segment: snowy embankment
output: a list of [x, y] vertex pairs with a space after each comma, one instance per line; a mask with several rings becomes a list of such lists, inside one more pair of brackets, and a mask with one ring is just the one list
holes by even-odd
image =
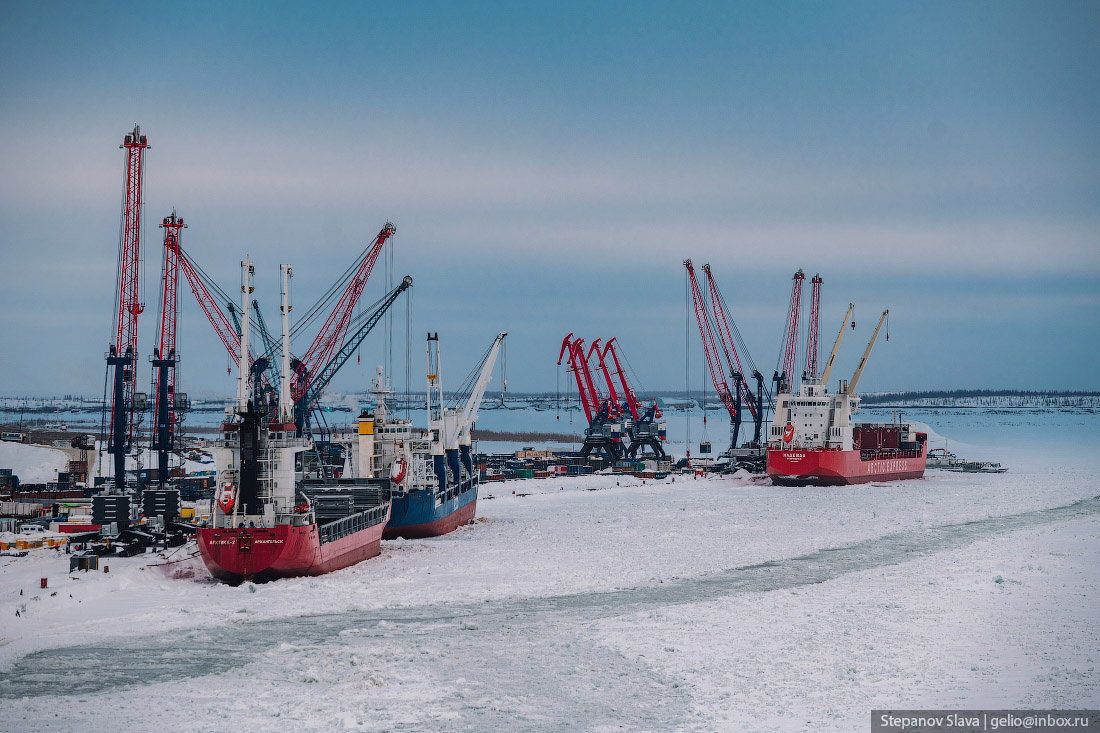
[[58, 471], [67, 471], [69, 457], [64, 451], [50, 447], [9, 442], [0, 442], [0, 468], [10, 468], [22, 483], [43, 483], [56, 480]]
[[[1097, 706], [1100, 575], [1100, 487], [1089, 452], [1076, 455], [1032, 451], [998, 455], [1012, 470], [1002, 475], [931, 473], [923, 480], [825, 489], [775, 488], [745, 476], [657, 482], [604, 476], [483, 485], [476, 523], [443, 538], [384, 543], [382, 556], [327, 576], [235, 588], [212, 584], [196, 559], [150, 568], [151, 557], [109, 560], [110, 572], [68, 575], [67, 556], [41, 550], [19, 560], [0, 559], [0, 696], [11, 697], [18, 728], [76, 725], [91, 713], [148, 727], [218, 728], [227, 714], [243, 729], [541, 727], [767, 730], [856, 730], [865, 728], [870, 707]], [[63, 689], [79, 695], [58, 700]]]

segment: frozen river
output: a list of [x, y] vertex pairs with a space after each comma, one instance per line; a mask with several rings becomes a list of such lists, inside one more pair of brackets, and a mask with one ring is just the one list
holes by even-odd
[[146, 559], [111, 560], [111, 572], [68, 577], [66, 559], [44, 552], [0, 565], [0, 682], [6, 726], [16, 730], [69, 730], [91, 721], [148, 728], [215, 730], [359, 729], [370, 730], [864, 730], [872, 707], [1099, 707], [1100, 484], [1091, 464], [1100, 453], [1100, 417], [1085, 413], [912, 412], [903, 417], [925, 421], [961, 455], [999, 460], [1011, 469], [1002, 475], [931, 473], [923, 480], [825, 489], [783, 489], [743, 477], [654, 483], [608, 476], [487, 486], [477, 508], [480, 522], [440, 539], [386, 543], [381, 557], [327, 576], [235, 588], [210, 583], [194, 560], [153, 568]]

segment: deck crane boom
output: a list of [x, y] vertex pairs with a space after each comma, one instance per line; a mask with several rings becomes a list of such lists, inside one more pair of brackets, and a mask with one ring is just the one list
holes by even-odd
[[478, 412], [486, 389], [492, 378], [492, 371], [499, 352], [507, 335], [507, 331], [502, 331], [497, 335], [484, 360], [478, 377], [472, 388], [464, 406], [457, 411], [455, 419], [448, 427], [449, 435], [446, 448], [459, 448], [471, 445], [471, 431], [478, 418]]
[[300, 434], [304, 434], [309, 428], [308, 413], [315, 408], [321, 396], [335, 375], [348, 361], [362, 342], [378, 323], [398, 296], [412, 286], [413, 280], [407, 274], [399, 284], [384, 296], [380, 304], [368, 315], [363, 323], [345, 343], [315, 375], [304, 391], [302, 398], [296, 399], [294, 404], [295, 422]]
[[889, 312], [889, 309], [883, 311], [882, 315], [859, 363], [845, 391], [849, 397], [856, 395], [857, 387], [868, 358], [874, 345], [880, 330]]
[[271, 378], [272, 383], [281, 381], [281, 358], [278, 358], [281, 350], [281, 345], [269, 331], [257, 300], [253, 298], [252, 307], [256, 317], [258, 327], [264, 346], [264, 356], [271, 362]]
[[[387, 221], [374, 240], [353, 276], [349, 280], [346, 287], [325, 323], [321, 328], [310, 347], [299, 362], [307, 375], [312, 375], [321, 366], [329, 363], [333, 353], [342, 344], [350, 323], [352, 314], [376, 262], [383, 245], [396, 231], [392, 222]], [[295, 384], [293, 391], [296, 401], [306, 394], [308, 387], [308, 380], [301, 379], [301, 369], [296, 369], [299, 377]]]
[[177, 354], [176, 342], [178, 309], [179, 239], [181, 229], [186, 227], [183, 219], [173, 210], [171, 215], [164, 218], [160, 226], [164, 229], [164, 241], [160, 335], [158, 345], [154, 350], [152, 363], [154, 370], [154, 410], [153, 433], [150, 446], [158, 455], [158, 481], [163, 488], [167, 483], [169, 468], [169, 453], [175, 446], [176, 428], [180, 421], [180, 413], [187, 408], [186, 395], [176, 393], [176, 376]]
[[811, 303], [808, 328], [806, 363], [806, 373], [810, 379], [815, 379], [818, 375], [818, 362], [819, 350], [818, 343], [819, 321], [820, 293], [822, 279], [819, 274], [815, 274], [811, 280]]
[[107, 451], [113, 455], [115, 487], [121, 490], [125, 482], [125, 457], [131, 447], [134, 429], [134, 413], [142, 409], [135, 401], [135, 365], [137, 357], [138, 334], [137, 323], [139, 314], [144, 310], [140, 292], [141, 254], [141, 217], [143, 204], [144, 151], [150, 147], [136, 123], [133, 131], [125, 135], [120, 147], [126, 151], [126, 166], [121, 233], [118, 252], [117, 320], [114, 342], [108, 345], [107, 368], [114, 367], [114, 375]]
[[777, 393], [792, 393], [797, 388], [795, 371], [797, 362], [798, 342], [800, 326], [800, 314], [802, 295], [802, 286], [805, 278], [803, 270], [799, 269], [794, 275], [783, 348], [780, 355], [782, 370], [777, 367], [773, 380], [776, 384]]
[[848, 309], [843, 320], [832, 350], [828, 359], [821, 377], [821, 384], [827, 388], [830, 375], [833, 368], [835, 359], [837, 355], [854, 307], [854, 303], [849, 303]]

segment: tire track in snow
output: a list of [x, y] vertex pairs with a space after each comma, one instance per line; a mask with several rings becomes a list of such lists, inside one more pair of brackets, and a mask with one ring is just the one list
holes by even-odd
[[[687, 712], [688, 692], [676, 689], [656, 670], [578, 638], [576, 630], [593, 620], [664, 606], [704, 602], [738, 594], [774, 591], [825, 582], [850, 573], [894, 565], [1014, 531], [1100, 514], [1100, 495], [1063, 506], [960, 523], [919, 528], [786, 559], [745, 566], [698, 577], [671, 580], [653, 585], [604, 592], [294, 617], [111, 640], [93, 645], [50, 649], [29, 654], [0, 676], [0, 700], [56, 695], [62, 688], [68, 696], [115, 692], [139, 685], [194, 679], [241, 668], [272, 652], [279, 643], [326, 646], [429, 637], [449, 650], [429, 672], [452, 680], [463, 677], [480, 679], [499, 694], [521, 694], [527, 708], [562, 711], [559, 723], [580, 712], [593, 724], [609, 717], [637, 716], [637, 721], [672, 720]], [[472, 716], [487, 724], [516, 720], [507, 705], [468, 699], [448, 701], [464, 719], [453, 723], [464, 727]], [[610, 705], [628, 703], [629, 709], [614, 710]], [[568, 670], [569, 681], [560, 679], [562, 670]], [[588, 695], [602, 685], [603, 695]], [[529, 722], [554, 723], [537, 717]]]

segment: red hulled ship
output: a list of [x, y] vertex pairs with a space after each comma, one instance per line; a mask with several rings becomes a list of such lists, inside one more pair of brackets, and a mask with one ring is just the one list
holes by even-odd
[[825, 386], [852, 310], [850, 306], [822, 377], [809, 376], [795, 393], [779, 393], [768, 443], [766, 469], [774, 484], [793, 486], [813, 485], [822, 486], [921, 478], [925, 472], [928, 444], [926, 433], [916, 431], [910, 423], [852, 423], [852, 416], [859, 408], [856, 386], [888, 311], [884, 311], [852, 379], [835, 393], [828, 393]]

